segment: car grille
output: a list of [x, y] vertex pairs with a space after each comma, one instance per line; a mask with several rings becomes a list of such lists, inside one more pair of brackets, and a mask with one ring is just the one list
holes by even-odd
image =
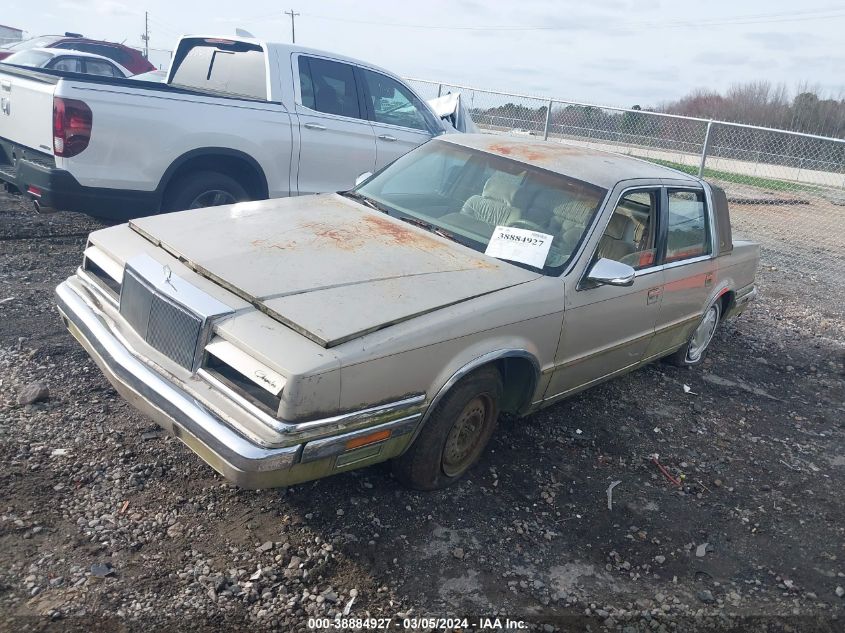
[[126, 266], [120, 298], [120, 313], [139, 335], [151, 346], [184, 368], [193, 369], [194, 362], [203, 324], [202, 318], [159, 293], [130, 268]]

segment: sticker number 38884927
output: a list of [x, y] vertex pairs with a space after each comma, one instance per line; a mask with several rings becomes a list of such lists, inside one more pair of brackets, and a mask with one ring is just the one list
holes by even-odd
[[553, 239], [552, 235], [530, 230], [503, 226], [497, 226], [485, 250], [485, 254], [498, 258], [527, 264], [536, 268], [542, 268], [545, 264]]

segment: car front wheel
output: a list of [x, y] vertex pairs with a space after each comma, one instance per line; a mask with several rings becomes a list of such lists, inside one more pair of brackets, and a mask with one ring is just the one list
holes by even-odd
[[488, 443], [496, 426], [503, 387], [499, 372], [493, 366], [481, 368], [459, 381], [435, 408], [422, 431], [410, 448], [393, 462], [393, 472], [397, 479], [410, 488], [421, 490], [432, 490], [444, 488], [458, 481], [480, 457]]

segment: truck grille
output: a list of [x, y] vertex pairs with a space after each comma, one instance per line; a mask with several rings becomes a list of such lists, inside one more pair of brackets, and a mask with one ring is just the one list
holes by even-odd
[[127, 266], [125, 270], [120, 299], [120, 313], [144, 340], [152, 347], [186, 369], [192, 369], [203, 324], [202, 318], [159, 293]]

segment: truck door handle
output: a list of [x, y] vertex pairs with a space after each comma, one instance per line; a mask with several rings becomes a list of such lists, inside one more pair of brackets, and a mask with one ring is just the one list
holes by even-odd
[[320, 124], [309, 122], [304, 124], [304, 127], [308, 129], [323, 131], [326, 130], [326, 127]]
[[662, 292], [661, 288], [653, 288], [648, 291], [647, 304], [651, 304], [656, 303], [659, 299]]
[[391, 142], [397, 141], [397, 138], [391, 135], [387, 134], [383, 134], [378, 136], [378, 138], [384, 141]]

